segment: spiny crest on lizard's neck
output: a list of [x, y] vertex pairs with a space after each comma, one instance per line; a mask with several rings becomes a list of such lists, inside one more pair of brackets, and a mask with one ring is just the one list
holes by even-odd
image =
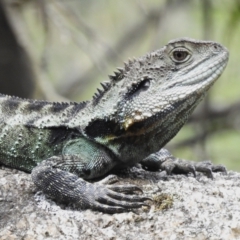
[[[105, 81], [100, 83], [102, 87], [101, 89], [97, 87], [97, 92], [95, 92], [92, 99], [94, 105], [95, 103], [95, 106], [108, 90], [110, 90], [112, 85], [121, 80], [125, 77], [127, 73], [129, 73], [133, 66], [134, 64], [134, 70], [140, 72], [144, 71], [144, 65], [150, 65], [152, 56], [153, 57], [161, 57], [161, 51], [154, 51], [156, 52], [149, 53], [145, 56], [142, 57], [138, 59], [134, 58], [133, 59], [129, 59], [128, 62], [124, 62], [124, 67], [118, 67], [114, 72], [114, 74], [108, 76], [110, 80], [111, 81]], [[148, 71], [146, 71], [146, 74], [150, 74], [154, 67], [150, 67]], [[129, 84], [132, 85], [131, 81], [129, 81]], [[159, 67], [155, 67], [156, 70]]]

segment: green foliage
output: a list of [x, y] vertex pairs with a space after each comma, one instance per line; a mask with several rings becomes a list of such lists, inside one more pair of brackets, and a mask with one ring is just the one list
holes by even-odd
[[236, 0], [232, 1], [231, 7], [228, 14], [229, 18], [225, 25], [225, 38], [227, 39], [230, 43], [236, 33], [236, 29], [239, 27], [240, 19], [240, 0]]

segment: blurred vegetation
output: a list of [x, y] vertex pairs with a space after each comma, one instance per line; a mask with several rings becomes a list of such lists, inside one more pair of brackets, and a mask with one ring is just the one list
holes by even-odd
[[[240, 170], [240, 53], [240, 0], [224, 0], [220, 1], [206, 0], [135, 0], [131, 1], [113, 0], [13, 0], [0, 0], [4, 2], [8, 21], [10, 22], [18, 42], [30, 57], [29, 69], [35, 73], [34, 78], [36, 85], [35, 97], [56, 100], [70, 99], [77, 101], [90, 99], [100, 81], [106, 80], [108, 74], [112, 73], [116, 67], [123, 66], [122, 62], [133, 56], [139, 56], [164, 45], [171, 39], [181, 37], [188, 37], [200, 39], [210, 39], [222, 43], [230, 50], [230, 61], [225, 72], [212, 89], [204, 103], [197, 108], [189, 122], [169, 144], [168, 148], [178, 157], [195, 160], [211, 159], [212, 161], [226, 165], [229, 169]], [[22, 86], [29, 88], [30, 84], [26, 83], [19, 74], [18, 84], [8, 81], [10, 89]]]

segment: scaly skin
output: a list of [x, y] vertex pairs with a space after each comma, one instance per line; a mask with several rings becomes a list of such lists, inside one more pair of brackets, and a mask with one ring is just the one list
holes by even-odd
[[105, 185], [110, 181], [90, 183], [85, 180], [103, 176], [112, 170], [128, 167], [140, 162], [145, 168], [157, 170], [165, 170], [170, 174], [176, 172], [191, 173], [195, 175], [197, 171], [204, 172], [212, 178], [212, 171], [226, 171], [223, 166], [213, 166], [210, 162], [193, 163], [175, 158], [163, 148], [166, 143], [176, 135], [205, 94], [221, 74], [226, 66], [228, 59], [228, 51], [218, 43], [207, 41], [199, 41], [185, 38], [171, 41], [165, 47], [125, 64], [124, 69], [118, 69], [114, 76], [110, 76], [110, 82], [102, 83], [102, 89], [93, 97], [92, 101], [80, 103], [55, 103], [23, 99], [1, 95], [0, 100], [0, 128], [0, 162], [4, 165], [31, 173], [33, 181], [43, 192], [58, 200], [77, 204], [83, 208], [89, 208], [109, 213], [122, 212], [132, 208], [138, 208], [144, 205], [148, 198], [133, 194], [139, 190], [136, 186], [130, 185], [125, 186], [111, 185]]

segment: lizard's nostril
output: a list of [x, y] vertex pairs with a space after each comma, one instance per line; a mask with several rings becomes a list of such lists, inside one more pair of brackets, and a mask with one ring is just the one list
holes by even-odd
[[221, 51], [220, 50], [220, 46], [217, 44], [213, 44], [213, 50], [217, 52]]

